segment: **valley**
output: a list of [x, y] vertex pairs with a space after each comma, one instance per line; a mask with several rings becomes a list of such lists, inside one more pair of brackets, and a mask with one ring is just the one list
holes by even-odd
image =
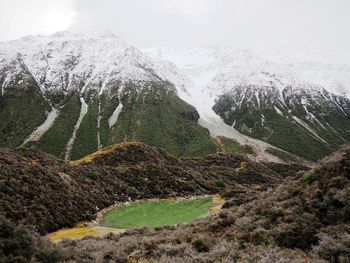
[[[65, 160], [77, 160], [106, 146], [126, 141], [138, 141], [165, 149], [175, 156], [200, 156], [217, 152], [215, 137], [222, 136], [232, 140], [244, 147], [251, 147], [254, 153], [248, 156], [257, 161], [287, 162], [273, 152], [283, 152], [284, 156], [293, 155], [289, 162], [298, 158], [311, 162], [315, 162], [345, 144], [349, 143], [349, 117], [350, 103], [346, 87], [350, 83], [348, 66], [328, 66], [323, 63], [291, 63], [264, 57], [246, 50], [238, 50], [227, 47], [217, 47], [197, 49], [172, 49], [162, 48], [138, 49], [111, 33], [101, 31], [83, 34], [61, 32], [48, 36], [30, 36], [9, 42], [0, 43], [0, 84], [2, 91], [0, 98], [0, 146], [13, 148], [21, 146], [38, 148]], [[32, 114], [28, 115], [26, 109], [31, 109]]]
[[48, 263], [69, 262], [100, 263], [213, 262], [350, 263], [350, 147], [350, 83], [350, 69], [348, 65], [332, 65], [324, 62], [292, 61], [223, 46], [200, 48], [138, 48], [107, 31], [76, 33], [66, 31], [48, 35], [28, 36], [0, 44], [0, 263]]

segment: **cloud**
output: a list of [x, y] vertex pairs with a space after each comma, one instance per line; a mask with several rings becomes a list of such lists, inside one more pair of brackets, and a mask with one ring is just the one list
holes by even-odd
[[43, 31], [46, 33], [51, 33], [68, 29], [72, 22], [76, 13], [71, 9], [73, 1], [71, 0], [61, 0], [57, 2], [53, 1], [47, 11], [42, 15], [42, 19]]
[[350, 0], [49, 0], [0, 0], [0, 10], [5, 10], [0, 17], [0, 28], [0, 40], [9, 39], [29, 34], [48, 33], [58, 30], [89, 31], [99, 29], [112, 31], [134, 45], [142, 47], [158, 46], [181, 47], [194, 47], [221, 44], [225, 44], [240, 48], [245, 48], [257, 50], [292, 50], [299, 53], [318, 50], [322, 55], [325, 51], [331, 52], [341, 59], [350, 61], [350, 36], [348, 27], [350, 23], [350, 17], [348, 13], [350, 6]]
[[[169, 0], [167, 1], [153, 1], [153, 5], [164, 7], [174, 11], [176, 13], [182, 14], [188, 19], [194, 22], [199, 23], [206, 21], [210, 13], [211, 13], [216, 9], [216, 5], [213, 1], [203, 0]], [[220, 3], [220, 1], [216, 1], [216, 3]]]
[[8, 40], [31, 34], [48, 34], [56, 31], [68, 29], [75, 15], [73, 8], [73, 0], [49, 0], [51, 1], [43, 0], [0, 0], [0, 10], [2, 10], [0, 18], [0, 40]]

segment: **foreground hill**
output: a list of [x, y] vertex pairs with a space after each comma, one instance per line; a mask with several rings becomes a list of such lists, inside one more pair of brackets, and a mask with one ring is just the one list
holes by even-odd
[[331, 155], [310, 171], [300, 173], [296, 176], [287, 178], [278, 187], [259, 194], [252, 201], [240, 203], [235, 200], [229, 201], [217, 217], [212, 217], [176, 227], [165, 227], [153, 230], [145, 229], [130, 231], [120, 236], [111, 235], [104, 238], [87, 238], [77, 241], [65, 241], [57, 245], [65, 262], [103, 262], [159, 262], [299, 262], [338, 262], [345, 263], [350, 262], [350, 201], [348, 197], [350, 193], [350, 146]]
[[[174, 196], [189, 196], [225, 192], [228, 196], [235, 188], [239, 187], [253, 193], [256, 185], [260, 185], [261, 190], [276, 183], [281, 180], [283, 175], [281, 165], [270, 166], [253, 162], [243, 156], [230, 154], [222, 154], [199, 158], [178, 159], [168, 154], [163, 150], [140, 143], [122, 143], [102, 149], [96, 153], [74, 162], [68, 163], [39, 151], [35, 151], [28, 149], [6, 150], [0, 149], [0, 200], [1, 208], [0, 215], [17, 224], [32, 228], [41, 233], [53, 231], [63, 227], [69, 227], [80, 221], [93, 219], [97, 211], [118, 202], [138, 199], [155, 198], [162, 198]], [[304, 168], [295, 164], [295, 168]]]

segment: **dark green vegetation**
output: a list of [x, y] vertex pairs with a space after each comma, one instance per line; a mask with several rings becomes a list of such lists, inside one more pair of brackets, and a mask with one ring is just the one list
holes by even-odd
[[[108, 91], [100, 96], [95, 91], [91, 91], [83, 96], [88, 106], [88, 110], [77, 132], [70, 158], [76, 160], [99, 149], [97, 136], [99, 128], [102, 146], [106, 146], [126, 141], [138, 141], [166, 149], [170, 153], [176, 156], [198, 156], [216, 152], [216, 146], [206, 129], [198, 125], [197, 121], [199, 116], [194, 107], [181, 100], [177, 95], [172, 84], [162, 81], [152, 81], [141, 87], [131, 82], [123, 85], [119, 82], [108, 83]], [[14, 81], [14, 85], [7, 85], [4, 95], [0, 95], [0, 146], [11, 148], [19, 147], [24, 141], [46, 118], [46, 113], [52, 109], [43, 96], [37, 84], [29, 72], [23, 71]], [[74, 127], [78, 120], [81, 108], [80, 95], [75, 91], [71, 91], [66, 94], [46, 94], [47, 98], [55, 102], [55, 107], [60, 109], [59, 115], [52, 126], [37, 143], [29, 142], [27, 146], [33, 146], [63, 159], [67, 144], [73, 133]], [[107, 122], [120, 103], [124, 106], [116, 124], [110, 128]], [[100, 127], [96, 124], [100, 115]], [[4, 80], [0, 78], [0, 86]], [[120, 101], [117, 95], [120, 94]], [[79, 87], [85, 83], [80, 83]], [[21, 84], [17, 85], [18, 80]]]
[[0, 218], [0, 262], [7, 263], [26, 263], [33, 262], [52, 263], [61, 262], [62, 258], [59, 251], [53, 247], [53, 245], [43, 240], [38, 236], [30, 233], [25, 229], [18, 227], [16, 227], [7, 220], [3, 218]]
[[97, 150], [97, 131], [96, 126], [97, 128], [98, 108], [98, 100], [92, 100], [88, 105], [88, 112], [84, 117], [79, 129], [77, 135], [71, 155], [71, 159], [74, 160], [78, 159], [84, 156]]
[[122, 92], [129, 95], [122, 96], [123, 109], [119, 116], [118, 121], [111, 131], [106, 144], [111, 144], [124, 141], [139, 141], [165, 149], [170, 153], [176, 156], [191, 156], [202, 155], [216, 152], [216, 146], [212, 141], [208, 131], [197, 124], [199, 116], [194, 107], [181, 100], [167, 84], [154, 82], [156, 83], [151, 83], [148, 87], [138, 92], [135, 91], [135, 87], [126, 86]]
[[314, 170], [311, 170], [309, 171], [304, 174], [303, 181], [304, 184], [308, 185], [310, 184], [317, 179], [316, 176], [316, 174]]
[[30, 145], [34, 145], [35, 147], [40, 149], [48, 153], [52, 154], [61, 158], [64, 158], [66, 147], [67, 144], [72, 135], [77, 118], [78, 120], [80, 109], [80, 104], [79, 100], [77, 96], [71, 96], [66, 98], [66, 102], [64, 106], [61, 110], [59, 115], [52, 126], [42, 137], [38, 142], [34, 143], [30, 143]]
[[[280, 98], [276, 90], [266, 88], [267, 95], [256, 87], [240, 87], [219, 97], [213, 108], [216, 113], [222, 117], [227, 124], [232, 125], [235, 121], [235, 128], [241, 132], [253, 137], [260, 139], [289, 152], [313, 161], [318, 160], [328, 154], [337, 149], [342, 145], [350, 142], [350, 101], [343, 97], [338, 97], [323, 90], [324, 94], [308, 94], [307, 91], [294, 90], [291, 88], [285, 90], [283, 95], [285, 102], [281, 102]], [[259, 102], [256, 97], [256, 91], [259, 95]], [[240, 106], [236, 103], [243, 102]], [[314, 133], [309, 130], [312, 129]]]
[[[295, 155], [280, 149], [274, 148], [269, 148], [265, 150], [267, 151], [267, 152], [272, 154], [272, 155], [276, 156], [282, 160], [288, 163], [293, 163], [293, 162], [297, 163], [301, 161], [301, 159], [297, 156]], [[303, 161], [306, 162], [308, 162], [304, 159]], [[311, 163], [310, 164], [311, 166]]]
[[[46, 111], [51, 110], [49, 105], [42, 95], [39, 87], [31, 76], [27, 73], [27, 69], [19, 62], [19, 66], [23, 67], [23, 72], [16, 75], [8, 85], [4, 94], [0, 96], [0, 146], [12, 148], [21, 145], [26, 138], [31, 134], [33, 130], [43, 122], [46, 118]], [[5, 79], [0, 77], [0, 87], [2, 87]]]
[[[348, 197], [350, 192], [350, 147], [341, 150], [322, 161], [318, 166], [313, 169], [313, 180], [305, 184], [303, 179], [310, 174], [302, 172], [286, 179], [274, 189], [255, 193], [249, 188], [238, 186], [231, 193], [231, 199], [224, 206], [219, 215], [176, 227], [165, 227], [154, 229], [145, 228], [129, 231], [121, 235], [110, 235], [101, 240], [97, 238], [87, 238], [77, 241], [63, 241], [58, 246], [66, 263], [72, 260], [88, 262], [94, 262], [100, 258], [108, 258], [112, 261], [123, 262], [129, 260], [135, 262], [145, 260], [153, 262], [272, 262], [280, 263], [285, 262], [295, 263], [306, 262], [317, 262], [321, 263], [332, 262], [350, 263], [350, 201]], [[81, 254], [82, 247], [88, 249], [88, 254]]]
[[103, 226], [119, 228], [125, 229], [145, 227], [157, 227], [167, 225], [174, 225], [185, 222], [189, 222], [197, 218], [204, 217], [209, 215], [209, 209], [212, 204], [212, 197], [202, 197], [202, 198], [178, 200], [177, 201], [171, 200], [147, 201], [128, 205], [124, 205], [107, 212], [104, 216], [102, 224]]

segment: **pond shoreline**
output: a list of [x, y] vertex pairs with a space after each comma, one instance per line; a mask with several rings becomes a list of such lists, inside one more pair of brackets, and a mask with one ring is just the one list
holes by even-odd
[[132, 201], [122, 202], [118, 202], [97, 212], [94, 220], [87, 222], [78, 222], [74, 228], [61, 229], [54, 232], [48, 233], [46, 236], [54, 242], [59, 242], [63, 239], [67, 238], [72, 239], [80, 239], [86, 236], [102, 236], [109, 233], [120, 234], [126, 231], [128, 229], [112, 227], [107, 227], [102, 225], [105, 213], [106, 213], [119, 207], [132, 205], [140, 203], [149, 202], [153, 202], [165, 200], [178, 201], [188, 200], [192, 200], [210, 197], [212, 198], [212, 204], [208, 211], [209, 216], [214, 216], [218, 214], [221, 208], [225, 201], [218, 193], [214, 195], [201, 195], [185, 197], [180, 197], [160, 198], [144, 199]]
[[[216, 195], [204, 195], [186, 196], [176, 197], [160, 198], [140, 199], [134, 201], [118, 202], [101, 210], [96, 213], [96, 218], [88, 223], [87, 222], [87, 226], [101, 226], [103, 219], [104, 214], [116, 208], [123, 206], [146, 202], [150, 202], [164, 200], [171, 200], [178, 201], [191, 199], [195, 199], [209, 197], [213, 197], [213, 208], [219, 206], [218, 201], [215, 205], [214, 203], [214, 199], [217, 200], [222, 200], [224, 201], [221, 203], [221, 207], [225, 201], [219, 194], [214, 194]], [[213, 215], [212, 211], [210, 214]]]

